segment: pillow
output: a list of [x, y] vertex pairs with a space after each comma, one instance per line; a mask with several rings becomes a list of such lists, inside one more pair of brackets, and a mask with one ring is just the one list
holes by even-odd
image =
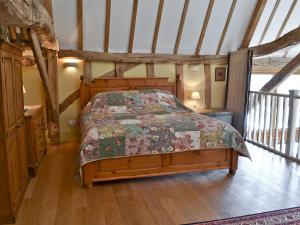
[[141, 106], [146, 105], [158, 105], [156, 104], [164, 105], [170, 107], [176, 107], [176, 99], [174, 95], [167, 91], [155, 89], [140, 89], [142, 90], [120, 91], [115, 91], [99, 93], [94, 96], [91, 101], [91, 107], [98, 112], [109, 113], [123, 112], [124, 114], [127, 110], [127, 107]]

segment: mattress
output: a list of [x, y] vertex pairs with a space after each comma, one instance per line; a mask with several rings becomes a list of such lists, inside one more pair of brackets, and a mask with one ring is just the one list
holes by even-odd
[[208, 149], [232, 148], [243, 156], [250, 157], [249, 153], [241, 135], [231, 126], [224, 123], [194, 112], [186, 107], [173, 95], [166, 91], [151, 89], [144, 90], [118, 91], [100, 93], [94, 96], [82, 111], [80, 120], [81, 126], [80, 162], [81, 166], [89, 162], [110, 158], [122, 157], [138, 155], [156, 154]]

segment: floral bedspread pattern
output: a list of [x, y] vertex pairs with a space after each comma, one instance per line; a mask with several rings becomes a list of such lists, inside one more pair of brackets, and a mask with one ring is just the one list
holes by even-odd
[[194, 112], [184, 106], [170, 92], [153, 89], [147, 89], [143, 90], [123, 91], [108, 92], [96, 94], [84, 109], [81, 116], [81, 121], [82, 143], [80, 149], [80, 161], [81, 165], [93, 161], [108, 158], [146, 154], [164, 153], [200, 149], [223, 148], [233, 148], [244, 156], [250, 157], [248, 151], [242, 138], [238, 132], [231, 126]]

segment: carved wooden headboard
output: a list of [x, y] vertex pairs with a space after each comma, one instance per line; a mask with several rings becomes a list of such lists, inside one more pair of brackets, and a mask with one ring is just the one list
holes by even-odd
[[85, 106], [95, 94], [102, 92], [111, 91], [128, 90], [151, 89], [158, 89], [170, 91], [172, 93], [177, 96], [182, 96], [182, 93], [178, 93], [177, 89], [179, 80], [176, 77], [176, 82], [169, 82], [167, 77], [163, 77], [131, 78], [99, 78], [92, 81], [92, 83], [85, 83], [84, 76], [81, 76], [80, 92], [80, 96], [81, 108]]

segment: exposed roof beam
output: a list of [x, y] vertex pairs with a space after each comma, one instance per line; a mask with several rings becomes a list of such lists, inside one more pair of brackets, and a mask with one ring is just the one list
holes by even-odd
[[49, 15], [51, 18], [52, 20], [53, 18], [53, 13], [52, 0], [40, 0], [40, 1], [43, 5], [47, 11]]
[[27, 34], [27, 29], [25, 28], [21, 28], [21, 33], [23, 37], [23, 38], [25, 41], [29, 41], [28, 32]]
[[297, 28], [289, 32], [277, 39], [271, 42], [261, 45], [255, 46], [248, 49], [253, 50], [253, 53], [255, 57], [260, 56], [267, 55], [277, 51], [291, 46], [300, 43], [300, 27]]
[[105, 24], [105, 30], [104, 47], [104, 51], [107, 52], [108, 52], [109, 46], [110, 27], [110, 22], [111, 6], [111, 0], [106, 0], [106, 7]]
[[233, 0], [229, 13], [227, 17], [225, 25], [223, 30], [222, 35], [218, 44], [218, 45], [217, 49], [216, 54], [219, 55], [224, 39], [227, 32], [228, 27], [234, 11], [236, 4], [237, 0]]
[[200, 52], [204, 38], [208, 24], [210, 17], [212, 9], [214, 4], [214, 0], [210, 0], [206, 14], [205, 19], [203, 23], [202, 27], [198, 41], [197, 46], [195, 51], [195, 55], [199, 55], [200, 53]]
[[178, 31], [175, 45], [174, 50], [174, 54], [177, 54], [181, 38], [184, 25], [186, 16], [187, 14], [188, 9], [190, 0], [185, 0], [184, 6], [183, 9], [180, 23]]
[[133, 5], [132, 15], [131, 20], [130, 37], [129, 39], [128, 50], [129, 53], [132, 53], [134, 39], [135, 31], [136, 20], [137, 14], [138, 4], [138, 0], [134, 0]]
[[12, 26], [9, 26], [9, 30], [11, 35], [12, 40], [14, 41], [18, 40], [17, 39], [16, 27]]
[[152, 53], [155, 53], [156, 49], [157, 41], [159, 32], [161, 17], [163, 9], [164, 1], [165, 0], [160, 0], [158, 9], [156, 22], [154, 34], [152, 46]]
[[[252, 65], [252, 74], [256, 74], [258, 75], [263, 74], [261, 75], [270, 74], [275, 74], [279, 72], [282, 68], [282, 66], [272, 66], [262, 65], [264, 66], [256, 65]], [[298, 68], [297, 70], [292, 73], [295, 75], [300, 75], [300, 69]]]
[[276, 39], [277, 39], [281, 36], [284, 29], [285, 28], [288, 21], [298, 1], [299, 0], [294, 0], [286, 16], [284, 21], [283, 22], [283, 23], [280, 28], [279, 32], [277, 34]]
[[47, 11], [39, 1], [32, 1], [8, 0], [0, 0], [0, 18], [1, 24], [11, 26], [26, 27], [36, 29], [39, 35], [43, 41], [54, 41], [55, 39], [54, 29], [53, 25], [52, 20]]
[[263, 41], [268, 30], [271, 23], [276, 12], [281, 1], [282, 0], [277, 0], [270, 15], [270, 16], [264, 29], [258, 44], [260, 44], [258, 45], [262, 44]]
[[204, 55], [194, 56], [196, 55], [185, 55], [163, 54], [141, 53], [107, 53], [90, 51], [68, 50], [62, 50], [58, 52], [60, 58], [65, 57], [75, 57], [79, 58], [83, 60], [94, 60], [110, 62], [115, 62], [148, 63], [185, 63], [192, 64], [205, 63], [207, 64], [212, 63], [223, 64], [227, 64], [228, 56]]
[[295, 71], [297, 70], [297, 69], [300, 65], [300, 53], [294, 58], [285, 66], [276, 74], [272, 77], [272, 79], [263, 86], [260, 90], [260, 91], [269, 92], [276, 88], [284, 81]]
[[77, 49], [79, 50], [83, 50], [83, 0], [77, 0], [77, 37], [78, 35], [77, 44]]
[[284, 66], [292, 60], [292, 58], [275, 57], [265, 57], [263, 58], [254, 58], [252, 62], [252, 65], [267, 66]]
[[267, 0], [258, 0], [255, 8], [250, 21], [246, 32], [241, 45], [241, 48], [245, 48], [249, 47], [251, 40], [256, 29], [258, 23], [260, 19], [262, 13], [265, 7]]
[[68, 97], [64, 99], [62, 103], [59, 104], [59, 114], [63, 113], [70, 105], [74, 103], [74, 101], [78, 99], [80, 96], [80, 91], [79, 89], [75, 91], [68, 96]]
[[30, 35], [32, 43], [32, 48], [37, 65], [38, 69], [40, 73], [41, 78], [44, 86], [47, 99], [49, 102], [50, 110], [51, 114], [51, 118], [55, 118], [56, 113], [55, 108], [55, 102], [52, 94], [50, 88], [48, 74], [44, 59], [42, 53], [35, 30], [31, 29], [30, 30]]

